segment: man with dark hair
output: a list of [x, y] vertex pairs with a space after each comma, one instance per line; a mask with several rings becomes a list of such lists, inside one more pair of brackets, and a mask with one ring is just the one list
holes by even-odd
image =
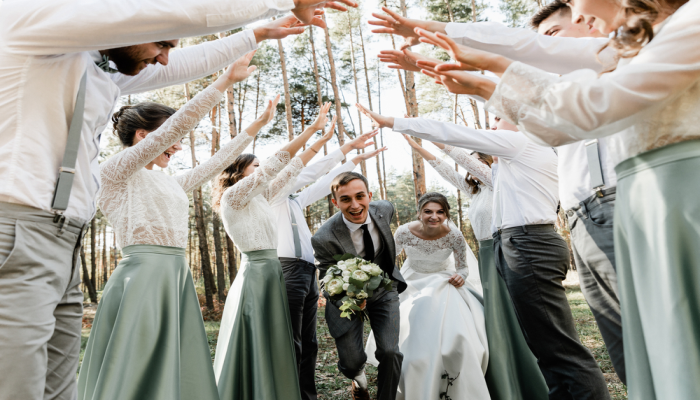
[[573, 21], [570, 7], [563, 0], [554, 0], [545, 6], [539, 9], [536, 14], [531, 17], [530, 24], [539, 34], [547, 36], [580, 38], [587, 37], [605, 37], [589, 25], [580, 17]]
[[[371, 202], [372, 194], [369, 190], [367, 180], [363, 175], [353, 172], [344, 172], [337, 176], [330, 184], [333, 204], [342, 211], [326, 221], [311, 239], [321, 277], [325, 275], [329, 267], [336, 264], [335, 255], [350, 254], [376, 263], [393, 280], [390, 292], [382, 288], [378, 289], [371, 298], [366, 300], [366, 308], [377, 345], [376, 358], [379, 362], [377, 399], [382, 400], [395, 400], [397, 391], [403, 357], [398, 348], [399, 330], [399, 294], [405, 290], [406, 284], [398, 269], [394, 266], [396, 256], [393, 235], [389, 226], [394, 214], [393, 205], [386, 200]], [[335, 339], [338, 352], [338, 369], [352, 381], [352, 399], [369, 399], [368, 384], [364, 371], [364, 365], [367, 359], [363, 341], [363, 318], [354, 314], [351, 319], [341, 317], [340, 305], [333, 302], [326, 291], [326, 318], [331, 336]]]
[[[315, 15], [325, 2], [321, 0], [182, 0], [127, 2], [115, 0], [36, 0], [0, 2], [0, 91], [3, 95], [0, 110], [0, 283], [0, 374], [2, 381], [0, 400], [75, 399], [81, 335], [82, 301], [78, 256], [82, 236], [95, 213], [95, 197], [100, 185], [98, 161], [100, 138], [121, 95], [133, 94], [187, 82], [219, 71], [241, 56], [256, 49], [259, 41], [302, 33], [297, 17], [291, 16], [218, 40], [186, 48], [170, 54], [170, 50], [178, 45], [178, 38], [225, 32], [282, 12], [293, 11], [303, 23], [324, 24]], [[327, 6], [344, 9], [340, 4], [329, 2]], [[338, 0], [349, 5], [356, 5], [352, 0]]]

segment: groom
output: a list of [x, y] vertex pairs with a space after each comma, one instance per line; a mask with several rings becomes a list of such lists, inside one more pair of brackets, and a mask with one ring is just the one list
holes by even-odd
[[[376, 358], [379, 362], [378, 371], [378, 400], [395, 400], [403, 357], [398, 348], [399, 328], [399, 293], [406, 289], [406, 283], [395, 265], [395, 246], [390, 225], [395, 210], [389, 201], [370, 202], [372, 197], [367, 180], [363, 175], [353, 172], [346, 172], [337, 176], [331, 184], [332, 203], [342, 211], [329, 219], [311, 239], [321, 278], [325, 275], [328, 268], [338, 262], [332, 256], [349, 253], [373, 262], [381, 267], [393, 281], [391, 291], [380, 288], [366, 303], [366, 309], [377, 344]], [[334, 304], [330, 299], [328, 293], [324, 291], [327, 302], [325, 314], [331, 336], [335, 339], [339, 357], [338, 366], [340, 371], [352, 381], [352, 399], [369, 399], [368, 383], [363, 369], [368, 355], [364, 352], [363, 335], [363, 320], [356, 315], [349, 320], [340, 316], [339, 304]]]

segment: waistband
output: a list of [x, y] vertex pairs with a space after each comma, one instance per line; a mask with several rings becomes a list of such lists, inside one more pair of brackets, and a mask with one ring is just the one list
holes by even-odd
[[643, 170], [653, 168], [665, 164], [690, 158], [700, 157], [700, 140], [695, 139], [676, 143], [649, 151], [627, 159], [618, 164], [615, 168], [616, 173], [619, 181], [624, 178], [637, 173]]
[[493, 247], [494, 240], [492, 239], [488, 239], [479, 241], [478, 240], [479, 248]]
[[260, 260], [273, 258], [276, 259], [278, 258], [276, 249], [263, 249], [265, 250], [260, 250], [244, 252], [241, 252], [242, 256], [245, 256], [249, 260], [253, 261], [256, 260]]
[[554, 224], [534, 224], [532, 225], [526, 225], [508, 228], [503, 229], [499, 229], [497, 232], [493, 233], [493, 238], [504, 235], [510, 235], [518, 233], [528, 234], [531, 233], [546, 233], [555, 232], [555, 228]]
[[83, 229], [87, 227], [87, 221], [77, 218], [66, 218], [61, 222], [55, 213], [16, 203], [0, 202], [0, 217], [25, 221], [28, 221], [53, 225], [59, 229], [63, 229], [79, 235]]
[[121, 250], [124, 257], [131, 255], [140, 254], [158, 254], [180, 256], [185, 257], [185, 248], [165, 246], [153, 245], [138, 244], [136, 245], [130, 245], [123, 248]]
[[283, 264], [304, 263], [315, 267], [315, 264], [310, 262], [302, 258], [301, 258], [280, 257], [279, 256], [279, 261]]
[[614, 199], [609, 200], [606, 198], [612, 197], [616, 195], [616, 187], [610, 187], [612, 188], [602, 189], [597, 193], [582, 201], [577, 205], [565, 211], [568, 216], [572, 216], [569, 214], [575, 212], [584, 207], [587, 207], [595, 203], [605, 202], [606, 200], [613, 201]]

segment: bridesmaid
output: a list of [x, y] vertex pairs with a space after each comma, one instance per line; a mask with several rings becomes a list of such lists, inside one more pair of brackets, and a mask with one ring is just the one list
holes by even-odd
[[446, 180], [471, 199], [468, 215], [476, 237], [479, 242], [479, 256], [478, 263], [483, 288], [484, 306], [489, 352], [489, 364], [485, 377], [492, 400], [548, 400], [548, 388], [535, 359], [525, 340], [514, 310], [506, 285], [498, 273], [494, 259], [493, 240], [491, 234], [493, 188], [491, 168], [494, 161], [492, 156], [480, 153], [469, 154], [466, 150], [438, 143], [433, 143], [468, 172], [465, 177], [461, 176], [454, 167], [430, 153], [408, 136], [404, 135], [410, 146], [416, 150]]
[[278, 240], [275, 215], [269, 204], [280, 194], [289, 192], [288, 185], [293, 185], [296, 177], [303, 168], [333, 135], [335, 118], [322, 138], [297, 157], [292, 158], [313, 134], [325, 127], [331, 103], [326, 103], [321, 109], [318, 118], [304, 132], [262, 163], [252, 154], [242, 154], [217, 177], [213, 193], [213, 207], [222, 217], [225, 229], [242, 254], [241, 268], [227, 297], [220, 329], [214, 366], [220, 398], [224, 400], [301, 399], [291, 324], [285, 284], [280, 263], [277, 254]]
[[[218, 399], [210, 352], [195, 288], [185, 256], [188, 229], [189, 201], [186, 193], [210, 180], [240, 154], [253, 139], [260, 128], [255, 124], [227, 144], [209, 160], [184, 174], [173, 177], [152, 168], [156, 166], [166, 168], [173, 154], [182, 149], [180, 142], [221, 99], [226, 88], [247, 78], [256, 68], [247, 66], [253, 56], [252, 52], [238, 60], [213, 84], [201, 92], [178, 111], [156, 103], [143, 103], [133, 106], [124, 106], [113, 116], [114, 128], [125, 148], [101, 165], [102, 186], [98, 195], [98, 204], [111, 223], [124, 257], [107, 283], [97, 310], [78, 379], [78, 399], [83, 400], [127, 400]], [[270, 118], [272, 112], [272, 103], [260, 119]]]

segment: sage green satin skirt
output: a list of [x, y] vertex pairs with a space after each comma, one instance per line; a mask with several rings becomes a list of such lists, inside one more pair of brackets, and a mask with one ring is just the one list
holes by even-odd
[[219, 400], [213, 371], [211, 357], [196, 291], [185, 257], [185, 249], [152, 245], [133, 245], [122, 248], [123, 258], [107, 283], [98, 306], [79, 375], [78, 388], [80, 400]]
[[214, 365], [221, 400], [301, 400], [291, 322], [284, 278], [276, 250], [261, 250], [242, 253], [241, 269], [235, 280], [227, 297], [218, 340]]
[[618, 178], [617, 195], [614, 220], [614, 232], [629, 398], [637, 400], [681, 400], [700, 399], [700, 273], [700, 140], [693, 140], [662, 147], [625, 160], [616, 167]]
[[484, 308], [486, 328], [489, 347], [489, 362], [485, 377], [492, 400], [548, 400], [548, 388], [535, 358], [525, 340], [514, 310], [508, 290], [497, 270], [494, 258], [493, 240], [479, 241], [479, 270], [483, 288]]

